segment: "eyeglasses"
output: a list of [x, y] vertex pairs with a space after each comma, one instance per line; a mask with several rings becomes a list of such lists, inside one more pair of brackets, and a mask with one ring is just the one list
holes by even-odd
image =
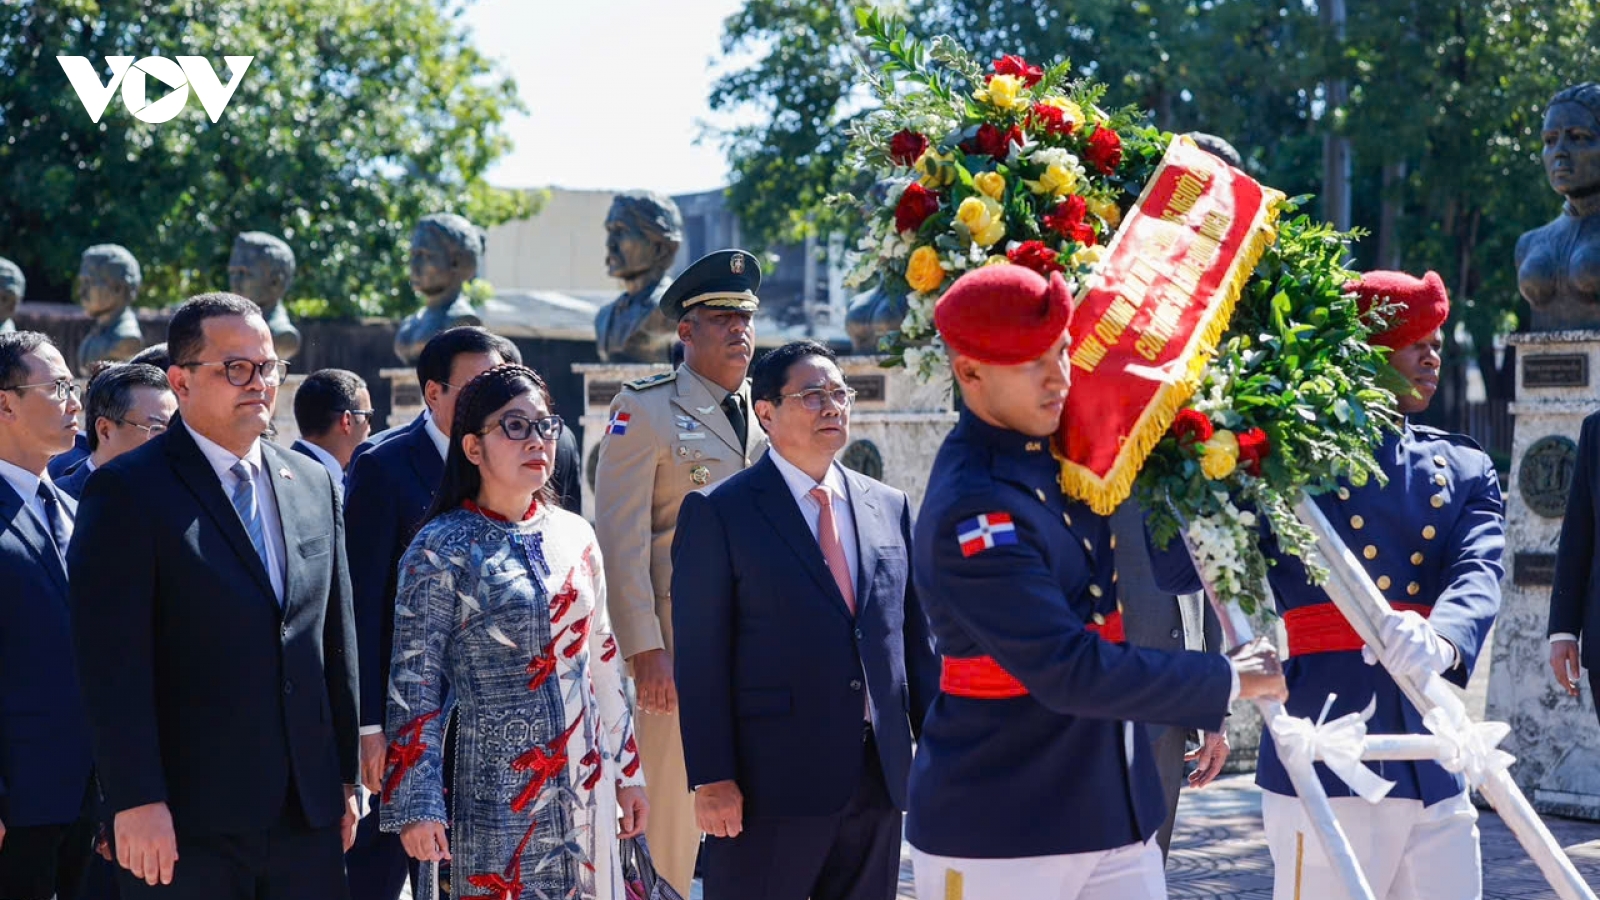
[[274, 359], [258, 363], [247, 359], [231, 359], [217, 362], [194, 362], [179, 365], [184, 368], [205, 367], [222, 367], [231, 386], [244, 387], [250, 384], [258, 373], [267, 386], [280, 385], [289, 365], [286, 361]]
[[124, 425], [132, 426], [145, 432], [148, 438], [152, 438], [165, 432], [168, 427], [167, 423], [143, 424], [123, 419], [118, 419], [117, 422]]
[[70, 396], [76, 398], [81, 394], [81, 388], [70, 379], [63, 378], [48, 382], [18, 385], [2, 389], [9, 391], [21, 391], [26, 389], [35, 388], [54, 387], [54, 400], [59, 401], [64, 401]]
[[374, 414], [375, 410], [371, 409], [349, 409], [343, 411], [357, 418], [365, 418], [370, 419]]
[[[514, 441], [526, 441], [535, 431], [543, 441], [555, 441], [561, 437], [564, 427], [563, 419], [557, 415], [551, 415], [535, 420], [517, 412], [508, 412], [501, 416], [497, 423], [507, 438]], [[493, 430], [492, 426], [479, 434], [487, 434]]]
[[780, 395], [781, 398], [797, 398], [806, 410], [814, 412], [823, 410], [824, 397], [839, 409], [850, 409], [858, 392], [849, 388], [837, 388], [831, 389], [813, 388], [800, 392]]

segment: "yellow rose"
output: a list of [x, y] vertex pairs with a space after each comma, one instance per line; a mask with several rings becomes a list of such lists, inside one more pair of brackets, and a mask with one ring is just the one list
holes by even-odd
[[944, 282], [946, 274], [942, 267], [938, 253], [933, 247], [924, 245], [913, 251], [908, 262], [906, 277], [908, 284], [918, 292], [929, 293], [939, 288]]
[[956, 179], [952, 156], [942, 154], [930, 148], [919, 157], [914, 168], [921, 173], [920, 182], [924, 187], [932, 189], [948, 186]]
[[1056, 164], [1051, 164], [1037, 181], [1029, 181], [1025, 182], [1032, 191], [1039, 194], [1047, 194], [1058, 197], [1072, 194], [1079, 185], [1079, 175], [1075, 170]]
[[993, 255], [986, 260], [983, 265], [985, 267], [1000, 265], [1006, 265], [1010, 264], [1010, 260], [1005, 255]]
[[1002, 199], [1006, 187], [1004, 177], [997, 172], [983, 172], [974, 176], [974, 185], [981, 193], [997, 201]]
[[988, 247], [1002, 238], [1005, 233], [1005, 226], [1002, 207], [998, 202], [985, 196], [972, 196], [964, 200], [957, 209], [956, 220], [968, 229], [974, 242], [983, 247]]
[[1074, 266], [1083, 267], [1092, 267], [1096, 265], [1104, 258], [1105, 248], [1099, 245], [1091, 244], [1082, 247], [1072, 255], [1071, 262]]
[[1080, 106], [1075, 102], [1069, 99], [1061, 97], [1051, 97], [1041, 101], [1041, 105], [1049, 106], [1061, 110], [1064, 114], [1064, 118], [1071, 123], [1073, 130], [1080, 128], [1085, 124], [1084, 114]]
[[1212, 438], [1200, 445], [1204, 451], [1200, 461], [1202, 470], [1208, 479], [1217, 480], [1225, 478], [1235, 470], [1238, 461], [1239, 445], [1236, 436], [1229, 430], [1217, 430]]
[[1024, 86], [1022, 80], [1016, 75], [995, 75], [989, 79], [987, 87], [975, 91], [974, 98], [1003, 110], [1010, 110], [1027, 104], [1027, 99], [1022, 96]]
[[1086, 205], [1089, 211], [1103, 220], [1112, 228], [1116, 228], [1121, 223], [1121, 214], [1119, 206], [1113, 200], [1106, 198], [1089, 198]]

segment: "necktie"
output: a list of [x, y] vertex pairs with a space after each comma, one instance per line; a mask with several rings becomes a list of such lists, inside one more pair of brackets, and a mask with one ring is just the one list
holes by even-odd
[[855, 613], [855, 593], [846, 556], [839, 535], [829, 492], [825, 487], [818, 486], [811, 489], [808, 494], [820, 504], [818, 540], [828, 567], [850, 611]]
[[64, 512], [60, 508], [59, 500], [51, 485], [41, 480], [38, 486], [37, 495], [41, 502], [45, 513], [45, 523], [55, 549], [64, 562], [69, 540], [69, 536]]
[[722, 404], [722, 408], [734, 430], [739, 442], [739, 446], [742, 452], [747, 442], [747, 421], [740, 402], [740, 396], [737, 392], [728, 394]]
[[237, 479], [231, 498], [233, 504], [264, 567], [268, 566], [268, 557], [266, 549], [264, 528], [250, 471], [242, 459], [229, 470]]

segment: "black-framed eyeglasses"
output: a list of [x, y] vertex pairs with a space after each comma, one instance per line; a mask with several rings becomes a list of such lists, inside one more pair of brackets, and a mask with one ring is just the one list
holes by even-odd
[[[558, 415], [550, 415], [535, 420], [519, 412], [507, 412], [500, 417], [497, 424], [508, 439], [515, 441], [527, 441], [534, 432], [544, 441], [556, 441], [562, 436], [565, 421]], [[487, 434], [494, 429], [494, 425], [479, 434]]]
[[125, 419], [117, 419], [116, 421], [121, 424], [131, 426], [145, 432], [148, 438], [153, 438], [165, 432], [168, 428], [168, 423], [163, 423], [143, 424]]
[[289, 365], [287, 361], [276, 359], [267, 360], [259, 363], [245, 359], [229, 359], [215, 362], [195, 362], [180, 364], [182, 368], [209, 367], [221, 367], [229, 383], [236, 387], [244, 387], [250, 384], [258, 373], [267, 387], [281, 384]]
[[374, 415], [375, 410], [371, 409], [348, 409], [343, 411], [358, 419], [362, 418], [369, 419]]
[[80, 396], [82, 389], [68, 377], [47, 382], [17, 385], [2, 390], [21, 392], [24, 389], [54, 387], [54, 398], [57, 402], [66, 400], [69, 396], [74, 397]]
[[814, 388], [799, 392], [779, 395], [785, 399], [798, 399], [805, 410], [815, 412], [823, 410], [824, 398], [831, 401], [832, 405], [841, 409], [849, 409], [853, 404], [858, 392], [848, 387], [828, 389], [822, 388]]

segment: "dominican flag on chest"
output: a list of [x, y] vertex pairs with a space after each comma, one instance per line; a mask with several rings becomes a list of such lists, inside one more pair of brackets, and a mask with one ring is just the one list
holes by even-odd
[[606, 427], [605, 434], [610, 435], [622, 435], [626, 433], [631, 417], [630, 413], [619, 410], [613, 414]]
[[990, 512], [959, 523], [957, 530], [957, 537], [963, 557], [970, 557], [985, 550], [998, 546], [1018, 544], [1018, 540], [1012, 518], [1009, 513], [999, 512]]

